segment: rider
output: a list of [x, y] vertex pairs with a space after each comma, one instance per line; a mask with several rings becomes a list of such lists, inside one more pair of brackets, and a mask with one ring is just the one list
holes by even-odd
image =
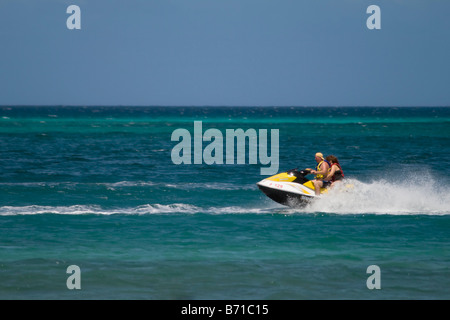
[[331, 182], [331, 186], [333, 186], [335, 182], [342, 180], [343, 180], [344, 176], [344, 173], [341, 166], [340, 165], [338, 159], [334, 155], [330, 155], [326, 157], [326, 159], [330, 164], [330, 170], [328, 174], [325, 178], [325, 180], [327, 180]]
[[313, 170], [309, 168], [305, 169], [310, 171], [310, 173], [315, 174], [315, 179], [313, 180], [312, 181], [314, 185], [315, 189], [315, 193], [317, 196], [320, 195], [320, 188], [328, 186], [328, 185], [332, 182], [324, 179], [324, 178], [328, 176], [328, 173], [330, 169], [330, 163], [326, 160], [324, 158], [322, 153], [319, 152], [315, 154], [315, 159], [317, 163], [316, 169], [314, 170]]

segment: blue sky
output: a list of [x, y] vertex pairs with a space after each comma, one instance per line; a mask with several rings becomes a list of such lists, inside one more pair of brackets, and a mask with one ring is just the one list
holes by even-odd
[[[313, 0], [66, 0], [0, 0], [0, 105], [147, 105], [290, 106], [400, 106], [415, 105], [422, 106], [450, 106], [450, 1], [444, 0]], [[67, 7], [73, 4], [81, 8], [81, 30], [70, 30], [66, 28]], [[366, 25], [368, 5], [377, 4], [381, 10], [381, 30], [369, 30]]]

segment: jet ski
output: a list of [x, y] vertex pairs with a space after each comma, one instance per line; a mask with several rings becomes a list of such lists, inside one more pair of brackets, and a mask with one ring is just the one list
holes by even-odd
[[[291, 169], [291, 170], [266, 178], [256, 183], [260, 190], [267, 196], [274, 201], [283, 205], [291, 207], [301, 207], [306, 205], [319, 197], [315, 195], [315, 188], [313, 182], [305, 177], [311, 172], [308, 170], [303, 170]], [[320, 194], [326, 193], [329, 191], [325, 188], [321, 188]]]

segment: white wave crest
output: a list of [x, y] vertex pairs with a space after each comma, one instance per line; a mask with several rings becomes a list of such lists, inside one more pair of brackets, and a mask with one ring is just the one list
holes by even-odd
[[100, 215], [125, 214], [135, 215], [156, 214], [168, 214], [172, 213], [191, 214], [199, 213], [216, 214], [237, 214], [252, 213], [254, 214], [270, 212], [270, 209], [264, 208], [249, 208], [236, 206], [220, 207], [208, 207], [204, 208], [189, 204], [179, 203], [175, 203], [173, 204], [148, 204], [130, 208], [104, 209], [99, 206], [74, 205], [72, 206], [41, 206], [37, 205], [25, 206], [6, 206], [0, 207], [0, 216], [23, 215], [54, 214], [83, 215], [93, 214]]
[[27, 206], [6, 206], [0, 207], [0, 215], [6, 216], [9, 215], [23, 215], [46, 214], [72, 214], [76, 215], [83, 214], [98, 214], [105, 213], [100, 207], [96, 206], [75, 205], [71, 206], [48, 206], [32, 205]]

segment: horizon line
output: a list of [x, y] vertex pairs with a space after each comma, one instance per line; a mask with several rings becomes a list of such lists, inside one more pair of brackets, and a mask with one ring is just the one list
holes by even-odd
[[126, 105], [120, 104], [116, 105], [100, 104], [98, 105], [94, 104], [90, 105], [78, 104], [40, 104], [36, 105], [22, 104], [0, 104], [0, 108], [11, 107], [82, 107], [88, 108], [95, 107], [120, 107], [153, 108], [160, 108], [164, 107], [169, 108], [178, 108], [182, 107], [187, 108], [218, 108], [222, 107], [229, 108], [296, 108], [412, 108], [445, 107], [450, 107], [450, 105], [399, 105], [326, 105], [132, 105], [134, 104]]

